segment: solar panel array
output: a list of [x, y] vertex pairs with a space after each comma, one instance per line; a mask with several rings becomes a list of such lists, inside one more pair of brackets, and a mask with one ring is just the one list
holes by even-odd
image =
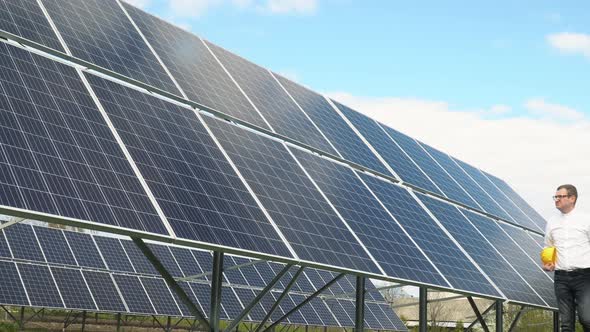
[[[191, 317], [190, 312], [169, 287], [132, 241], [120, 238], [86, 234], [26, 224], [16, 224], [0, 232], [0, 272], [5, 287], [0, 287], [0, 304], [104, 312], [120, 312], [139, 315], [161, 315], [181, 317]], [[275, 276], [285, 265], [277, 263], [259, 262], [249, 265], [253, 261], [247, 258], [227, 255], [224, 260], [226, 272], [222, 292], [222, 320], [233, 320]], [[179, 282], [181, 286], [201, 311], [207, 316], [210, 300], [210, 279], [206, 273], [212, 268], [212, 256], [210, 252], [193, 250], [181, 247], [149, 243], [150, 248], [174, 278], [196, 277], [188, 281]], [[286, 321], [287, 324], [322, 326], [354, 327], [354, 310], [348, 311], [349, 307], [354, 306], [354, 278], [346, 277], [336, 283]], [[372, 329], [402, 331], [407, 329], [372, 284], [368, 281], [367, 288], [365, 324]], [[335, 277], [334, 273], [313, 269], [306, 269], [270, 320], [276, 320]], [[293, 267], [250, 314], [245, 321], [261, 322], [293, 276], [295, 270]], [[84, 240], [85, 247], [74, 249], [73, 238]], [[235, 270], [231, 267], [245, 264]]]
[[[118, 0], [22, 1], [1, 1], [0, 34], [10, 39], [14, 35], [27, 39], [20, 42], [41, 50], [35, 54], [11, 42], [0, 43], [0, 209], [7, 213], [18, 213], [117, 232], [134, 232], [173, 241], [282, 259], [334, 269], [359, 272], [382, 278], [431, 286], [541, 306], [554, 305], [546, 289], [547, 276], [531, 258], [531, 247], [512, 246], [516, 253], [505, 251], [500, 247], [510, 242], [495, 227], [510, 227], [506, 223], [538, 233], [546, 222], [505, 182], [323, 96]], [[75, 260], [96, 268], [105, 268], [103, 259], [131, 273], [129, 264], [84, 247], [83, 234], [65, 234], [71, 249], [88, 252]], [[62, 60], [86, 61], [90, 71], [59, 62], [43, 54], [43, 46], [61, 52]], [[37, 260], [42, 256], [24, 243], [15, 245], [13, 254]], [[72, 260], [58, 253], [66, 249], [57, 247], [43, 259], [60, 265]], [[488, 234], [476, 228], [465, 216], [473, 214], [486, 223]], [[137, 286], [135, 279], [122, 275], [119, 281]], [[136, 298], [138, 310], [147, 304], [142, 298]], [[226, 120], [238, 119], [242, 126]], [[129, 77], [123, 83], [118, 75]]]

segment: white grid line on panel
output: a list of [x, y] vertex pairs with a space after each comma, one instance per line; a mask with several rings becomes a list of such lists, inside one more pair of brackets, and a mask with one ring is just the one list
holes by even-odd
[[108, 274], [119, 296], [127, 312], [130, 312], [130, 310], [122, 293], [112, 273], [109, 272]]

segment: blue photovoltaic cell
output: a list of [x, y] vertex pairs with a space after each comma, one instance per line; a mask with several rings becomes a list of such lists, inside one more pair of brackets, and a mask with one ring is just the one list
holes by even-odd
[[[372, 255], [390, 277], [399, 278], [419, 282], [444, 286], [448, 285], [427, 259], [418, 249], [411, 240], [371, 194], [350, 168], [332, 162], [326, 159], [298, 150], [292, 151], [308, 172]], [[318, 229], [321, 234], [330, 230]]]
[[[293, 309], [296, 305], [291, 295], [285, 296], [280, 304], [280, 311], [275, 311], [272, 318], [276, 321], [282, 317], [286, 313]], [[298, 310], [289, 316], [288, 319], [292, 324], [305, 325], [308, 323], [302, 313]], [[274, 293], [275, 298], [279, 299], [280, 293]], [[282, 314], [278, 313], [282, 310]]]
[[409, 156], [428, 176], [442, 191], [447, 197], [456, 201], [464, 204], [473, 208], [479, 209], [479, 206], [467, 194], [430, 156], [419, 144], [417, 141], [410, 137], [385, 125], [380, 125], [387, 133]]
[[134, 242], [126, 240], [121, 240], [121, 242], [125, 250], [125, 251], [137, 273], [147, 274], [154, 275], [159, 275], [156, 269], [139, 248]]
[[[234, 288], [238, 296], [242, 301], [246, 305], [251, 303], [258, 294], [260, 292], [250, 289]], [[252, 308], [249, 314], [250, 319], [254, 321], [262, 321], [267, 313], [259, 303]]]
[[140, 279], [146, 290], [148, 295], [158, 314], [163, 315], [180, 316], [179, 308], [177, 306], [166, 284], [163, 279], [147, 278], [142, 277]]
[[58, 39], [38, 4], [35, 0], [0, 0], [0, 29], [62, 52], [63, 49]]
[[202, 271], [189, 250], [184, 248], [175, 247], [171, 246], [170, 248], [175, 259], [178, 263], [180, 268], [185, 276], [191, 276], [196, 275], [202, 273]]
[[166, 234], [166, 230], [105, 122], [74, 69], [54, 61], [5, 44], [0, 44], [0, 170], [0, 188], [4, 193], [0, 198], [0, 204], [30, 210], [162, 234]]
[[[198, 273], [205, 272], [211, 272], [213, 268], [213, 258], [211, 252], [205, 251], [195, 250], [191, 250], [191, 252], [200, 267], [202, 271]], [[208, 280], [209, 280], [208, 276], [204, 276], [203, 279]]]
[[28, 264], [17, 264], [17, 266], [28, 294], [32, 306], [41, 307], [57, 307], [62, 308], [64, 307], [58, 291], [47, 266], [34, 265]]
[[132, 156], [178, 237], [284, 256], [289, 256], [287, 249], [254, 200], [192, 110], [179, 107], [159, 99], [88, 74], [89, 80]]
[[487, 178], [490, 181], [501, 191], [517, 206], [543, 231], [545, 230], [547, 221], [533, 208], [513, 189], [504, 181], [488, 173], [484, 172], [480, 170]]
[[26, 224], [15, 224], [4, 229], [5, 234], [13, 254], [14, 258], [24, 259], [34, 261], [45, 262], [45, 259], [31, 226]]
[[227, 315], [227, 318], [234, 319], [242, 312], [244, 308], [240, 304], [236, 296], [230, 287], [222, 287], [222, 299], [221, 304]]
[[172, 81], [135, 28], [115, 0], [75, 0], [71, 1], [51, 0], [42, 0], [49, 14], [69, 49], [75, 57], [88, 61], [97, 65], [179, 96], [179, 92]]
[[495, 222], [488, 218], [466, 210], [466, 216], [470, 219], [472, 223], [483, 235], [509, 262], [547, 304], [552, 307], [556, 308], [557, 304], [554, 291], [553, 282], [533, 260], [507, 235], [502, 230]]
[[231, 256], [225, 256], [223, 261], [224, 265], [224, 276], [230, 284], [244, 285], [248, 285], [248, 283], [244, 276], [242, 275], [241, 270], [242, 269], [237, 269], [227, 270], [227, 268], [237, 265], [236, 263]]
[[336, 153], [319, 131], [284, 91], [267, 69], [258, 66], [220, 47], [206, 41], [207, 44], [249, 98], [276, 132], [290, 138], [334, 155]]
[[0, 279], [2, 282], [2, 287], [0, 287], [0, 303], [7, 305], [21, 305], [28, 306], [29, 304], [23, 285], [20, 279], [15, 266], [14, 262], [8, 262], [0, 261]]
[[317, 93], [287, 79], [277, 74], [273, 74], [299, 105], [340, 153], [343, 158], [384, 174], [391, 175], [378, 158], [333, 108], [324, 97]]
[[[208, 319], [210, 311], [210, 307], [211, 285], [205, 284], [190, 282], [192, 283], [189, 283], [192, 290], [195, 295], [199, 300], [203, 315], [204, 313]], [[222, 315], [226, 313], [223, 312]]]
[[501, 297], [500, 295], [468, 258], [444, 232], [418, 203], [407, 190], [370, 176], [361, 174], [362, 178], [409, 234], [424, 251], [455, 289]]
[[94, 238], [97, 245], [109, 269], [113, 271], [135, 272], [121, 244], [119, 239], [115, 238], [99, 236], [95, 236]]
[[357, 241], [306, 176], [283, 145], [278, 142], [212, 118], [204, 119], [219, 141], [276, 223], [301, 259], [377, 273], [377, 268]]
[[487, 212], [505, 220], [512, 221], [512, 219], [498, 204], [495, 200], [495, 196], [491, 197], [481, 187], [481, 183], [478, 186], [477, 179], [473, 179], [458, 166], [449, 155], [421, 142], [421, 145], [461, 186], [481, 207], [485, 213]]
[[123, 302], [109, 274], [107, 273], [88, 271], [83, 271], [84, 277], [95, 300], [99, 310], [119, 312], [125, 312], [126, 310]]
[[[240, 273], [244, 276], [247, 281], [247, 285], [257, 287], [264, 288], [267, 284], [261, 276], [257, 270], [255, 265], [253, 266], [244, 266], [239, 269]], [[251, 262], [251, 260], [239, 257], [232, 257], [238, 265], [245, 264]], [[260, 264], [265, 264], [263, 263], [257, 263]]]
[[61, 230], [44, 227], [32, 226], [47, 260], [46, 262], [76, 266], [77, 264], [71, 251]]
[[504, 219], [509, 221], [513, 220], [520, 225], [536, 231], [541, 229], [533, 222], [504, 194], [478, 169], [464, 162], [457, 159], [454, 159], [461, 167], [468, 174], [489, 194], [498, 202], [498, 204], [513, 218], [509, 219]]
[[[355, 325], [354, 319], [354, 312], [348, 313], [345, 309], [340, 303], [343, 300], [331, 299], [326, 299], [325, 301], [328, 308], [334, 314], [340, 325], [348, 327]], [[353, 317], [350, 317], [351, 314]]]
[[338, 323], [328, 308], [324, 301], [323, 301], [318, 298], [315, 298], [306, 305], [311, 305], [312, 309], [318, 314], [321, 319], [323, 323], [322, 325], [329, 326], [338, 326]]
[[106, 268], [96, 246], [94, 244], [91, 236], [87, 234], [78, 233], [74, 232], [64, 232], [67, 240], [75, 256], [79, 266], [84, 267], [89, 267], [105, 269]]
[[336, 106], [361, 134], [382, 157], [403, 181], [438, 194], [443, 195], [433, 182], [429, 179], [391, 138], [387, 134], [379, 125], [376, 121], [350, 108], [335, 101], [333, 101]]
[[114, 274], [113, 276], [124, 299], [128, 307], [130, 312], [140, 313], [155, 314], [154, 309], [138, 278], [139, 277]]
[[[200, 308], [200, 304], [197, 298], [196, 298], [189, 285], [188, 282], [178, 282], [179, 285], [190, 299], [193, 304], [203, 313], [202, 309]], [[190, 311], [188, 307], [180, 298], [174, 291], [171, 291], [173, 297], [175, 301], [178, 305], [180, 309], [183, 316], [187, 317], [193, 316]]]
[[168, 246], [158, 245], [149, 243], [148, 246], [154, 254], [172, 276], [176, 278], [179, 277], [184, 277], [179, 267], [174, 258], [168, 249]]
[[11, 253], [5, 238], [4, 233], [1, 229], [0, 231], [0, 257], [4, 257], [11, 258]]
[[533, 235], [520, 228], [509, 225], [503, 223], [499, 223], [500, 226], [533, 260], [540, 266], [543, 264], [540, 258], [541, 249], [545, 246], [535, 240], [535, 237], [541, 241], [544, 239], [539, 236]]
[[417, 194], [427, 207], [453, 236], [458, 242], [510, 301], [546, 306], [544, 302], [533, 291], [525, 282], [495, 250], [485, 239], [469, 222], [461, 213], [458, 208], [441, 201], [426, 196], [421, 194]]
[[[318, 314], [314, 309], [310, 303], [309, 302], [298, 310], [302, 313], [309, 326], [310, 325], [320, 326], [324, 324], [322, 320]], [[297, 305], [304, 301], [307, 297], [307, 296], [296, 294], [291, 294], [291, 299], [295, 305]]]
[[96, 310], [96, 307], [85, 283], [80, 270], [51, 267], [57, 285], [64, 301], [66, 308]]
[[199, 38], [191, 33], [177, 27], [128, 4], [123, 2], [125, 8], [170, 72], [189, 99], [211, 108], [264, 128], [269, 129], [262, 118], [252, 106]]

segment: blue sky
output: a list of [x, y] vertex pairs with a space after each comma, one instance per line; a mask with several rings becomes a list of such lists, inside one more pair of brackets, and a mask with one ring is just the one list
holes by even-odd
[[256, 63], [285, 75], [318, 91], [334, 97], [377, 119], [506, 179], [546, 216], [554, 210], [549, 198], [558, 184], [568, 181], [590, 190], [590, 160], [586, 155], [590, 148], [590, 94], [587, 89], [590, 73], [590, 2], [520, 1], [386, 1], [315, 0], [129, 0], [149, 12], [187, 29]]

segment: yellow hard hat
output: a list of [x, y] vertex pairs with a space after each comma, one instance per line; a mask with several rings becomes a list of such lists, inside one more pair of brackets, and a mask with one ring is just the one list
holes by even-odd
[[554, 247], [545, 247], [541, 252], [541, 259], [544, 264], [553, 263], [555, 263], [556, 259], [556, 248]]

